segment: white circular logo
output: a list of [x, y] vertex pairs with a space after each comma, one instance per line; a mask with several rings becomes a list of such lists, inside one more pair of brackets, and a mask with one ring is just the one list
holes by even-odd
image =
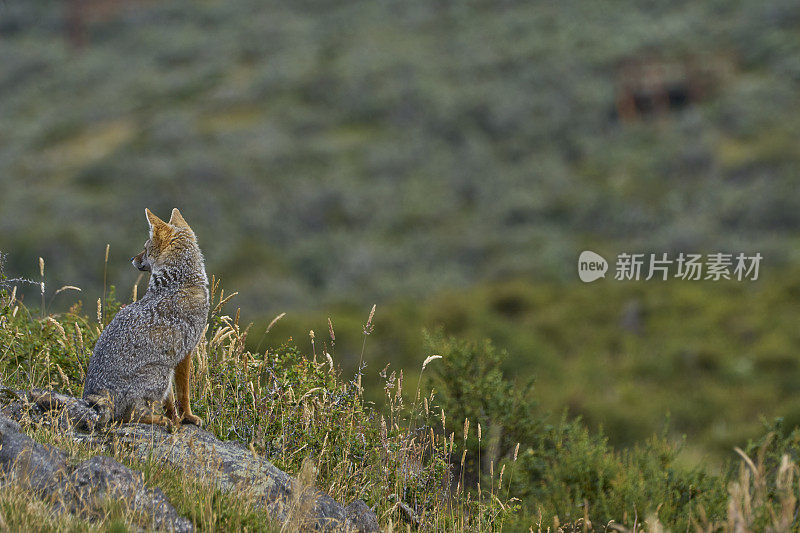
[[581, 253], [578, 260], [578, 273], [581, 280], [587, 283], [592, 282], [600, 278], [604, 278], [608, 268], [608, 263], [603, 257], [596, 253], [588, 250]]

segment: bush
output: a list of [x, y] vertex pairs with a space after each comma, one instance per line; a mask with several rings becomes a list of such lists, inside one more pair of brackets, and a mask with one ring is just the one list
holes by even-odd
[[[677, 461], [681, 447], [670, 442], [666, 436], [655, 437], [627, 451], [618, 452], [610, 446], [602, 432], [590, 432], [579, 419], [570, 420], [564, 415], [554, 423], [549, 422], [551, 417], [541, 412], [531, 394], [532, 384], [518, 385], [500, 370], [507, 355], [487, 341], [478, 343], [459, 340], [438, 332], [428, 336], [429, 348], [443, 358], [433, 371], [434, 376], [430, 381], [442, 406], [449, 417], [446, 431], [466, 436], [464, 420], [469, 419], [473, 428], [482, 424], [483, 435], [473, 429], [466, 438], [465, 446], [473, 460], [462, 465], [464, 478], [478, 477], [485, 482], [492, 472], [508, 467], [513, 476], [508, 491], [522, 500], [526, 516], [536, 516], [545, 524], [558, 520], [570, 522], [587, 519], [596, 525], [615, 520], [630, 525], [639, 517], [655, 514], [658, 519], [679, 529], [685, 528], [700, 509], [715, 515], [725, 510], [726, 486], [701, 470], [682, 468]], [[484, 457], [480, 466], [474, 459]]]

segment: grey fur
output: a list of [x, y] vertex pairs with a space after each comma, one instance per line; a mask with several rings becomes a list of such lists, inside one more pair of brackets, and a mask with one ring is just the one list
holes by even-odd
[[82, 397], [90, 401], [107, 395], [113, 403], [113, 419], [121, 421], [134, 420], [147, 413], [160, 414], [163, 402], [171, 390], [174, 369], [197, 345], [205, 328], [209, 307], [207, 279], [202, 255], [193, 232], [188, 226], [169, 225], [172, 234], [167, 253], [157, 254], [153, 244], [153, 228], [151, 224], [151, 239], [146, 243], [144, 252], [132, 260], [134, 265], [143, 270], [151, 270], [151, 276], [147, 291], [141, 299], [122, 308], [101, 334], [89, 363]]

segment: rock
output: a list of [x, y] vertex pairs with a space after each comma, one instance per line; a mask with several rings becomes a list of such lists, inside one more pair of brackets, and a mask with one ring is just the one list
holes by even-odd
[[180, 533], [193, 531], [193, 525], [189, 520], [180, 516], [159, 488], [151, 489], [145, 485], [143, 475], [128, 468], [111, 458], [102, 456], [95, 456], [76, 467], [66, 480], [66, 492], [71, 496], [70, 500], [73, 505], [71, 511], [79, 513], [96, 507], [98, 502], [105, 498], [121, 499], [132, 511], [151, 517], [153, 525], [159, 530], [172, 531]]
[[95, 496], [107, 493], [123, 498], [137, 509], [146, 512], [159, 508], [165, 522], [156, 522], [157, 528], [178, 531], [189, 531], [192, 524], [179, 516], [160, 491], [146, 488], [141, 475], [108, 458], [95, 457], [70, 470], [65, 468], [65, 455], [56, 449], [36, 443], [19, 431], [19, 426], [14, 420], [28, 419], [45, 424], [55, 420], [61, 428], [72, 433], [76, 439], [104, 445], [127, 445], [141, 460], [158, 459], [194, 476], [211, 481], [223, 490], [250, 491], [258, 502], [277, 520], [298, 531], [323, 531], [374, 532], [381, 531], [376, 516], [363, 501], [357, 500], [345, 508], [330, 497], [313, 487], [305, 486], [238, 442], [220, 440], [208, 431], [186, 424], [172, 434], [161, 426], [130, 424], [107, 428], [108, 408], [102, 402], [94, 403], [55, 392], [35, 390], [28, 392], [9, 392], [8, 399], [19, 398], [3, 408], [0, 417], [0, 439], [11, 442], [15, 455], [8, 451], [10, 460], [5, 459], [5, 445], [0, 452], [0, 467], [13, 464], [13, 459], [25, 449], [33, 450], [24, 466], [34, 474], [32, 479], [41, 485], [47, 479], [55, 479], [69, 488], [74, 502], [92, 502], [91, 493], [87, 497], [86, 487], [96, 487]]
[[396, 508], [401, 511], [400, 516], [414, 528], [419, 528], [420, 524], [419, 518], [412, 508], [405, 503], [401, 501], [396, 503]]
[[295, 529], [322, 531], [362, 531], [348, 521], [344, 508], [327, 495], [311, 487], [303, 487], [293, 478], [237, 442], [231, 441], [221, 441], [209, 432], [192, 425], [184, 425], [174, 434], [159, 426], [139, 424], [129, 424], [110, 431], [106, 438], [130, 445], [135, 454], [143, 458], [150, 457], [163, 460], [175, 467], [212, 481], [224, 490], [247, 490], [278, 520], [283, 523], [290, 521]]
[[47, 494], [57, 487], [65, 475], [67, 468], [66, 454], [53, 446], [41, 444], [34, 441], [22, 432], [18, 423], [0, 414], [0, 468], [3, 472], [11, 475], [19, 482], [29, 485], [33, 490], [41, 494]]
[[366, 503], [359, 499], [354, 501], [346, 507], [345, 512], [347, 518], [357, 530], [366, 533], [379, 533], [381, 530], [375, 514], [367, 505]]
[[14, 477], [17, 482], [28, 486], [43, 498], [53, 502], [56, 510], [66, 510], [81, 515], [91, 516], [105, 497], [121, 498], [136, 512], [150, 515], [153, 519], [152, 524], [159, 530], [182, 532], [194, 531], [190, 521], [179, 516], [177, 512], [169, 503], [160, 489], [150, 489], [144, 484], [143, 475], [134, 471], [107, 457], [96, 456], [75, 467], [68, 465], [66, 453], [52, 446], [38, 443], [23, 433], [18, 423], [0, 414], [0, 470]]
[[102, 404], [91, 404], [85, 400], [52, 391], [33, 390], [27, 394], [29, 399], [44, 412], [59, 412], [58, 422], [61, 428], [68, 429], [70, 425], [82, 430], [90, 431], [97, 427], [107, 424], [111, 415], [110, 409]]

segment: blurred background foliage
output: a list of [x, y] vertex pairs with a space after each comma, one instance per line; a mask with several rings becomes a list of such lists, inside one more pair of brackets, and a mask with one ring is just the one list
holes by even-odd
[[[209, 272], [221, 276], [255, 326], [247, 337], [253, 348], [325, 331], [331, 315], [337, 334], [334, 356], [350, 370], [359, 362], [362, 325], [373, 302], [379, 306], [365, 358], [372, 378], [387, 364], [409, 370], [426, 356], [422, 328], [440, 328], [464, 338], [490, 338], [509, 354], [501, 365], [522, 386], [535, 376], [538, 403], [558, 414], [565, 409], [603, 428], [613, 444], [628, 447], [669, 425], [674, 436], [689, 434], [687, 461], [730, 454], [731, 445], [759, 433], [761, 415], [800, 422], [799, 310], [800, 195], [797, 184], [800, 130], [800, 5], [795, 0], [676, 2], [566, 2], [383, 0], [29, 1], [0, 3], [0, 249], [7, 253], [7, 274], [37, 278], [39, 256], [46, 258], [48, 292], [66, 284], [80, 285], [87, 303], [102, 293], [104, 249], [111, 243], [107, 277], [124, 297], [139, 275], [128, 262], [146, 238], [145, 206], [165, 217], [177, 205], [198, 234]], [[613, 257], [620, 252], [761, 252], [765, 259], [758, 282], [577, 282], [574, 263], [583, 248]], [[267, 336], [261, 335], [273, 315], [290, 312]], [[53, 303], [67, 307], [73, 293], [63, 293]], [[28, 288], [29, 305], [39, 296]]]

